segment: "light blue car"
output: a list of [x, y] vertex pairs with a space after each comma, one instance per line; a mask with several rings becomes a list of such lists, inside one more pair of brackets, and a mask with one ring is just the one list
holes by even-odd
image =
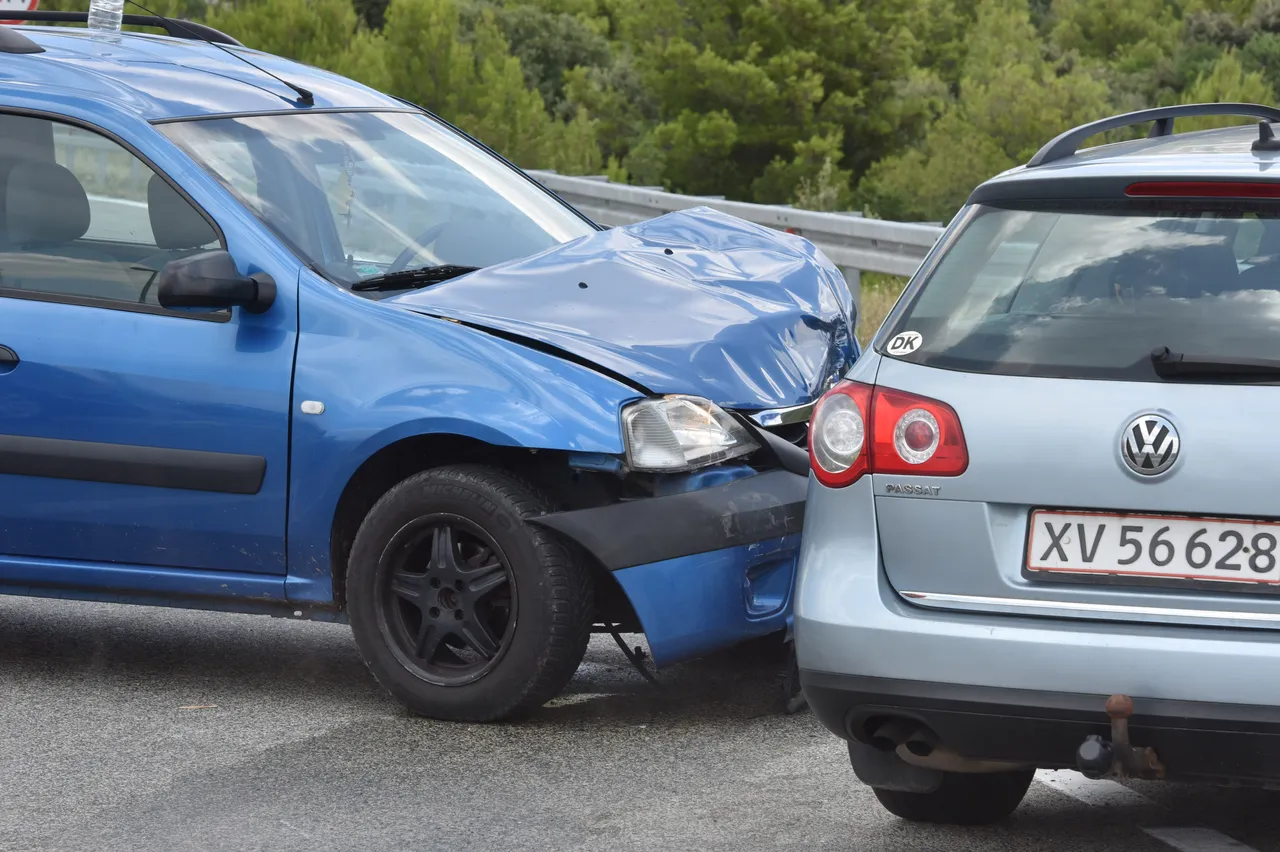
[[[495, 720], [523, 713], [555, 696], [577, 669], [591, 631], [644, 632], [657, 666], [788, 628], [806, 485], [805, 429], [811, 404], [855, 359], [852, 300], [840, 272], [807, 241], [700, 208], [613, 231], [600, 229], [492, 152], [420, 109], [332, 74], [250, 50], [200, 25], [128, 16], [171, 35], [91, 34], [77, 28], [0, 27], [0, 592], [348, 620], [373, 676], [413, 711], [446, 719]], [[82, 13], [2, 13], [38, 22], [86, 20]]]
[[[913, 820], [976, 824], [998, 820], [1017, 808], [1037, 768], [1076, 768], [1092, 778], [1159, 778], [1275, 784], [1280, 778], [1280, 462], [1275, 446], [1280, 390], [1280, 148], [1272, 130], [1280, 109], [1247, 104], [1208, 104], [1154, 109], [1107, 119], [1063, 133], [1022, 166], [978, 186], [918, 272], [863, 358], [818, 405], [810, 426], [813, 471], [797, 590], [795, 632], [803, 692], [827, 728], [848, 741], [853, 769], [892, 813]], [[1256, 126], [1173, 135], [1174, 120], [1206, 115], [1262, 118]], [[1077, 151], [1089, 136], [1149, 122], [1150, 138]]]

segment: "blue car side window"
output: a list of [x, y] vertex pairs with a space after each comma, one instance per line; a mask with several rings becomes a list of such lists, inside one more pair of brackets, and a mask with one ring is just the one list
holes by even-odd
[[145, 162], [114, 140], [85, 128], [37, 117], [4, 116], [0, 126], [0, 194], [0, 296], [76, 302], [104, 307], [160, 311], [153, 283], [157, 272], [170, 260], [221, 244], [219, 235], [207, 218]]

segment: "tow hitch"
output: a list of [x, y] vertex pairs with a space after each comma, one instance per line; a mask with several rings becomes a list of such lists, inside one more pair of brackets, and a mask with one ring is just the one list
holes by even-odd
[[1076, 754], [1077, 767], [1082, 774], [1091, 779], [1110, 778], [1163, 779], [1166, 770], [1151, 747], [1135, 747], [1130, 744], [1128, 722], [1134, 711], [1133, 701], [1128, 695], [1114, 694], [1106, 701], [1105, 710], [1111, 723], [1111, 737], [1109, 741], [1098, 735], [1089, 735], [1078, 748]]

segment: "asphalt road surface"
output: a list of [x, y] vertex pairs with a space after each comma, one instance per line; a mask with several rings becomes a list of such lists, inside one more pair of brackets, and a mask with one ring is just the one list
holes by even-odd
[[507, 850], [945, 850], [949, 852], [1095, 852], [1105, 850], [1280, 852], [1280, 792], [1089, 782], [1072, 773], [1042, 773], [1014, 818], [994, 828], [966, 829], [909, 825], [888, 815], [853, 777], [841, 745], [805, 713], [790, 717], [780, 712], [783, 657], [776, 645], [757, 645], [662, 672], [661, 692], [640, 679], [607, 637], [596, 639], [568, 693], [525, 723], [505, 726], [462, 726], [409, 718], [367, 677], [345, 627], [256, 617], [0, 597], [0, 850], [78, 850]]

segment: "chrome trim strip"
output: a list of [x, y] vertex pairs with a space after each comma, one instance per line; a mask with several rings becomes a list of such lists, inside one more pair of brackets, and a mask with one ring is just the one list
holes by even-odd
[[955, 594], [902, 591], [898, 594], [910, 602], [939, 608], [954, 609], [945, 604], [963, 604], [994, 607], [1002, 607], [1019, 612], [1038, 609], [1059, 612], [1104, 614], [1138, 616], [1173, 617], [1197, 621], [1238, 621], [1272, 623], [1280, 623], [1280, 613], [1236, 612], [1128, 605], [994, 597]]
[[815, 402], [809, 402], [798, 406], [753, 412], [746, 415], [754, 422], [763, 428], [806, 422], [810, 419]]

